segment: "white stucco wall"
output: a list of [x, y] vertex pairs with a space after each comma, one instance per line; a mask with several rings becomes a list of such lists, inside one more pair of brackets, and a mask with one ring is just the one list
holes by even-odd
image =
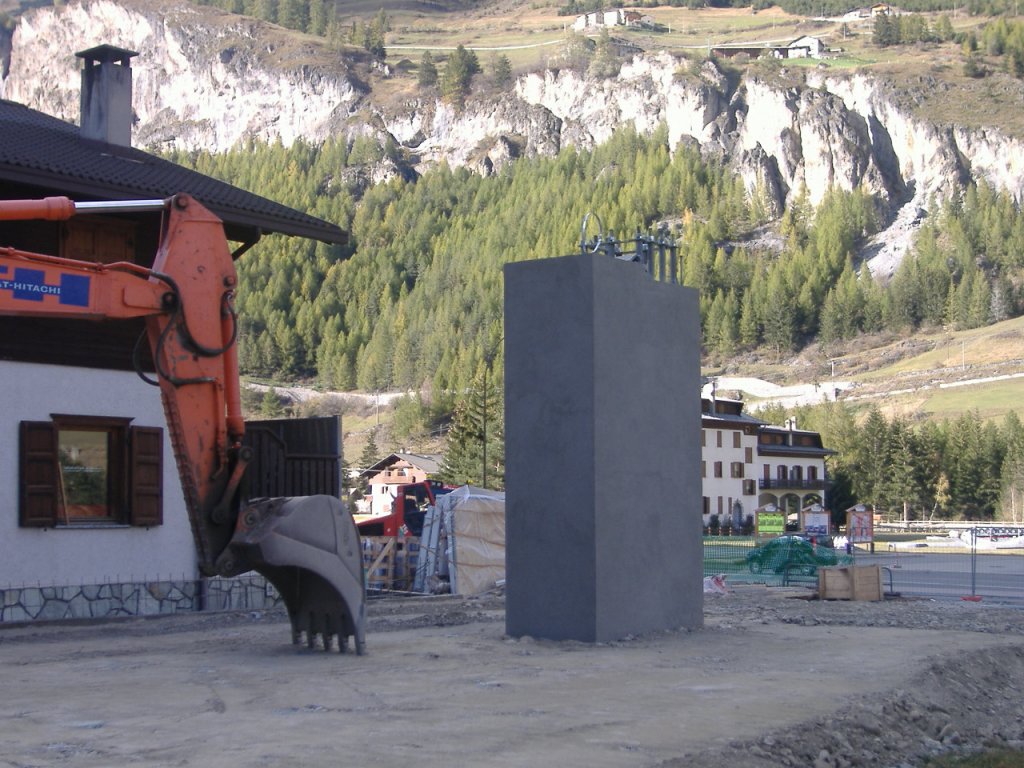
[[[702, 451], [702, 459], [705, 463], [705, 475], [702, 479], [702, 495], [710, 499], [709, 514], [703, 516], [705, 526], [713, 514], [719, 514], [727, 518], [733, 513], [730, 501], [741, 501], [743, 515], [751, 514], [756, 506], [757, 495], [743, 495], [743, 479], [754, 479], [756, 483], [758, 465], [753, 463], [745, 463], [745, 449], [750, 448], [753, 459], [757, 458], [756, 450], [757, 436], [743, 434], [741, 430], [731, 429], [727, 426], [702, 427], [705, 436]], [[742, 478], [732, 478], [730, 465], [734, 462], [744, 463], [744, 474]], [[722, 462], [722, 478], [714, 478], [714, 464], [717, 460]], [[737, 431], [741, 434], [741, 447], [734, 447], [733, 436]], [[722, 447], [717, 447], [717, 434], [722, 431]], [[722, 511], [718, 509], [718, 498], [722, 498]]]
[[[196, 558], [191, 532], [158, 390], [131, 373], [20, 363], [0, 362], [0, 390], [3, 394], [3, 407], [0, 411], [0, 588], [32, 585], [57, 586], [131, 582], [196, 577]], [[53, 413], [134, 418], [133, 426], [158, 426], [165, 429], [163, 456], [164, 478], [163, 525], [148, 529], [128, 527], [91, 529], [69, 528], [43, 529], [18, 528], [18, 463], [19, 423], [24, 420], [47, 421]]]

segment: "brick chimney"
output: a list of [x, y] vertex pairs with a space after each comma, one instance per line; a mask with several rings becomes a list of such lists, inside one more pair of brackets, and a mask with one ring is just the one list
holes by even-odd
[[83, 138], [124, 146], [131, 146], [132, 106], [132, 74], [130, 59], [138, 53], [108, 45], [101, 45], [75, 54], [84, 61], [81, 73], [81, 102], [80, 131]]

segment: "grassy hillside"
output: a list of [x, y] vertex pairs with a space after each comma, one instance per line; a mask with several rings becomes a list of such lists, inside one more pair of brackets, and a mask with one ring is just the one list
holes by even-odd
[[[817, 383], [827, 392], [832, 381], [854, 384], [839, 396], [861, 413], [876, 405], [886, 416], [941, 421], [975, 411], [985, 420], [1000, 420], [1011, 409], [1024, 416], [1024, 316], [985, 327], [961, 331], [929, 330], [906, 336], [882, 335], [863, 336], [842, 346], [825, 349], [819, 344], [810, 345], [796, 356], [770, 360], [748, 356], [736, 358], [724, 366], [704, 369], [705, 376], [755, 377], [783, 386]], [[758, 399], [745, 394], [747, 400], [754, 403]]]
[[[877, 346], [870, 346], [871, 340], [861, 339], [858, 347], [835, 357], [837, 381], [853, 381], [856, 385], [847, 395], [850, 402], [865, 409], [874, 403], [887, 415], [939, 420], [955, 418], [966, 412], [977, 411], [983, 419], [1000, 419], [1011, 409], [1024, 414], [1024, 316], [985, 327], [962, 331], [942, 331], [920, 332], [911, 337], [885, 341], [876, 338]], [[826, 381], [831, 374], [828, 370], [821, 378]]]

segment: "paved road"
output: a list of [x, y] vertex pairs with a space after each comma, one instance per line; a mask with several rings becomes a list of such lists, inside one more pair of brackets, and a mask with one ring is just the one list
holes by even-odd
[[884, 576], [888, 590], [888, 574], [892, 574], [892, 590], [901, 594], [953, 598], [980, 596], [984, 599], [1024, 605], [1024, 553], [996, 553], [978, 552], [975, 558], [969, 552], [925, 553], [898, 551], [879, 551], [874, 554], [856, 555], [857, 565], [878, 564], [888, 569]]

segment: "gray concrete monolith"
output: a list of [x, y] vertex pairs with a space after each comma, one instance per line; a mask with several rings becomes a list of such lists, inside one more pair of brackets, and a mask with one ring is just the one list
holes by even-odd
[[654, 281], [640, 266], [603, 255], [582, 255], [508, 264], [505, 268], [506, 579], [506, 628], [509, 635], [600, 642], [655, 630], [700, 627], [703, 621], [703, 553], [701, 533], [699, 308], [696, 290]]

